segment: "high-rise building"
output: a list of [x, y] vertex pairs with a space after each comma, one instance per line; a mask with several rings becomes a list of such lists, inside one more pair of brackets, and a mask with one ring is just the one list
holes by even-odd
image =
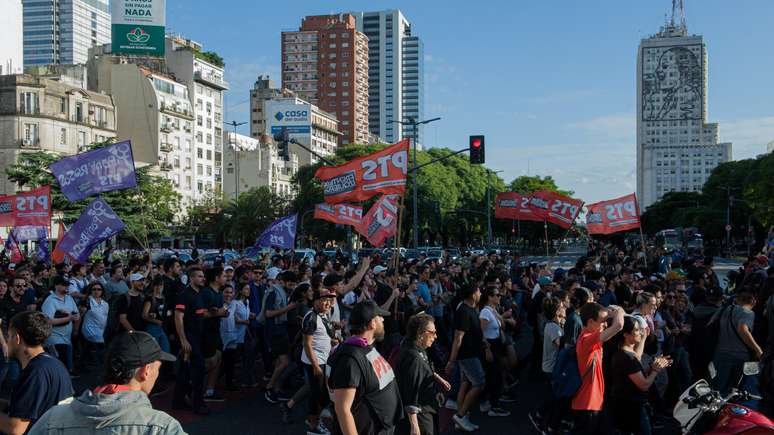
[[191, 155], [196, 171], [194, 175], [194, 184], [196, 189], [194, 197], [198, 199], [210, 192], [221, 195], [223, 178], [222, 170], [224, 137], [223, 132], [223, 102], [224, 92], [230, 88], [224, 77], [224, 63], [215, 53], [203, 51], [203, 47], [194, 41], [173, 35], [167, 35], [165, 57], [167, 70], [178, 81], [186, 85], [192, 102], [195, 120], [194, 127], [194, 151]]
[[24, 66], [52, 64], [86, 64], [89, 48], [109, 43], [111, 39], [111, 17], [108, 0], [57, 0], [53, 1], [23, 0], [24, 38]]
[[732, 159], [732, 144], [719, 142], [718, 124], [707, 122], [707, 52], [702, 36], [688, 34], [681, 5], [683, 1], [677, 1], [671, 20], [656, 35], [642, 40], [638, 49], [637, 71], [637, 192], [642, 210], [657, 201], [666, 193], [676, 191], [688, 192], [701, 190], [708, 177], [716, 166]]
[[[422, 41], [412, 33], [412, 27], [400, 10], [386, 10], [375, 12], [357, 12], [352, 14], [356, 17], [357, 29], [368, 37], [369, 111], [369, 129], [372, 134], [381, 138], [386, 142], [393, 143], [412, 135], [411, 128], [392, 121], [408, 121], [412, 118], [421, 122], [424, 115], [424, 79], [423, 46]], [[417, 143], [421, 149], [422, 137], [422, 126], [418, 126]]]
[[274, 81], [268, 76], [261, 75], [254, 84], [254, 88], [250, 92], [250, 127], [251, 137], [257, 140], [266, 133], [266, 121], [265, 102], [274, 98], [283, 97], [296, 97], [296, 93], [287, 89], [280, 89], [276, 87]]
[[21, 0], [0, 0], [0, 11], [2, 11], [0, 18], [0, 47], [0, 75], [19, 74], [23, 73], [23, 10]]
[[294, 154], [298, 156], [298, 161], [302, 166], [316, 163], [320, 159], [316, 156], [334, 156], [340, 135], [338, 121], [333, 115], [322, 110], [316, 106], [297, 97], [279, 98], [268, 99], [264, 104], [264, 109], [267, 115], [266, 133], [272, 137], [280, 133], [283, 129], [287, 131], [289, 137], [315, 153], [315, 155], [296, 144], [290, 143], [288, 147], [289, 154]]
[[321, 110], [334, 114], [337, 119], [341, 121], [342, 143], [369, 143], [368, 72], [368, 43], [366, 35], [357, 30], [355, 17], [349, 13], [336, 15], [310, 16], [305, 17], [299, 30], [282, 32], [282, 87], [294, 91], [302, 98], [318, 106]]
[[0, 76], [0, 193], [5, 194], [13, 193], [18, 186], [8, 180], [5, 168], [18, 162], [19, 155], [26, 152], [44, 151], [61, 155], [73, 155], [85, 150], [86, 146], [96, 142], [102, 142], [117, 135], [116, 111], [113, 98], [109, 95], [90, 91], [78, 86], [71, 85], [70, 81], [54, 74], [43, 76], [24, 74]]

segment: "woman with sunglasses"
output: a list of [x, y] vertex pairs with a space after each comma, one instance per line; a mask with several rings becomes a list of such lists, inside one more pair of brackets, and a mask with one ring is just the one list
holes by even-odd
[[479, 302], [480, 311], [479, 318], [484, 338], [489, 344], [485, 354], [484, 366], [486, 383], [483, 393], [483, 399], [480, 405], [480, 411], [492, 417], [504, 417], [509, 416], [510, 412], [499, 407], [499, 401], [503, 388], [503, 372], [502, 359], [505, 354], [504, 336], [503, 332], [504, 324], [503, 318], [498, 312], [501, 296], [499, 287], [489, 287], [483, 293]]
[[100, 365], [105, 345], [104, 334], [107, 323], [109, 308], [108, 304], [104, 299], [104, 287], [100, 282], [96, 281], [86, 286], [83, 290], [84, 298], [80, 305], [81, 316], [83, 320], [81, 330], [83, 336], [84, 352], [84, 359], [83, 364], [92, 361]]

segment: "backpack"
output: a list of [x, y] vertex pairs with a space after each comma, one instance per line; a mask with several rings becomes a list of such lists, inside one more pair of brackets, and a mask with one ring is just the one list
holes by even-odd
[[596, 364], [596, 358], [593, 358], [592, 363], [581, 375], [578, 365], [576, 347], [572, 346], [561, 349], [558, 353], [552, 374], [552, 389], [557, 398], [573, 398], [580, 388], [583, 380], [594, 368]]
[[126, 300], [127, 306], [131, 306], [131, 298], [128, 293], [123, 294], [123, 295], [112, 298], [109, 304], [108, 316], [105, 329], [103, 333], [103, 336], [106, 342], [109, 341], [119, 332], [120, 328], [119, 315], [117, 309], [120, 298], [125, 298]]

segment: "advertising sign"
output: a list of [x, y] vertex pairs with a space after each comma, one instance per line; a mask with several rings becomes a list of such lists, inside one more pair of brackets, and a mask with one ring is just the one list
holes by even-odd
[[131, 141], [124, 141], [109, 146], [73, 156], [66, 157], [50, 165], [50, 169], [60, 185], [62, 193], [66, 196], [69, 201], [77, 201], [93, 195], [114, 190], [132, 188], [137, 186]]
[[538, 218], [555, 224], [565, 229], [569, 229], [572, 225], [580, 212], [583, 205], [583, 201], [568, 197], [555, 192], [545, 191], [538, 191], [533, 193], [530, 202], [530, 207]]
[[267, 101], [265, 105], [266, 107], [267, 125], [272, 136], [280, 132], [283, 128], [287, 129], [289, 134], [309, 134], [311, 131], [311, 105], [284, 101], [280, 102]]
[[363, 207], [344, 203], [340, 204], [332, 204], [322, 203], [315, 205], [314, 218], [328, 221], [334, 223], [344, 225], [351, 225], [355, 226], [360, 225], [363, 215]]
[[320, 167], [315, 174], [323, 186], [325, 202], [332, 204], [347, 201], [364, 201], [380, 193], [385, 195], [396, 194], [401, 195], [405, 192], [408, 163], [408, 154], [409, 140], [405, 139], [395, 144], [375, 153], [352, 160], [342, 165]]
[[51, 207], [51, 201], [50, 186], [46, 185], [29, 191], [17, 192], [16, 199], [15, 225], [20, 226], [49, 226], [52, 212]]
[[632, 194], [617, 198], [588, 205], [587, 222], [587, 229], [589, 234], [600, 234], [605, 235], [640, 228], [640, 222], [639, 211], [635, 194]]
[[542, 217], [537, 217], [529, 205], [530, 201], [530, 195], [524, 195], [514, 192], [502, 192], [497, 195], [495, 206], [495, 217], [501, 219], [505, 219], [529, 221], [543, 221]]
[[163, 57], [165, 49], [165, 0], [111, 0], [112, 22], [112, 54], [121, 54]]

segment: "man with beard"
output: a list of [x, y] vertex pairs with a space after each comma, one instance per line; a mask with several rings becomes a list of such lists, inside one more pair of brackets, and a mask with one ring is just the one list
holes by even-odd
[[368, 434], [392, 434], [398, 421], [403, 418], [401, 401], [393, 370], [389, 363], [378, 353], [372, 344], [384, 338], [384, 317], [391, 313], [382, 309], [374, 301], [366, 300], [355, 305], [350, 318], [350, 328], [353, 335], [342, 343], [328, 360], [328, 381], [335, 405], [334, 433], [347, 435]]

